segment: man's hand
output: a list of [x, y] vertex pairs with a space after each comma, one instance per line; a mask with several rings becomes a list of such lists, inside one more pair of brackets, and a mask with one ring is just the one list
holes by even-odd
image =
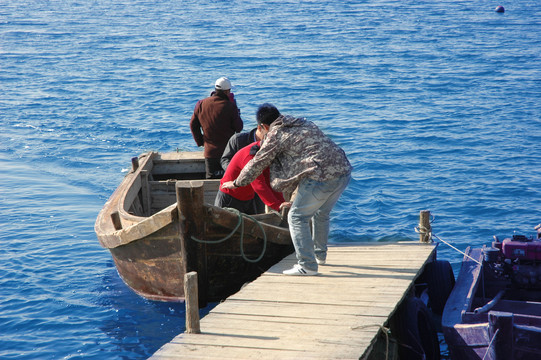
[[230, 181], [223, 183], [221, 187], [223, 189], [234, 189], [237, 187], [234, 185], [234, 181]]
[[280, 212], [283, 208], [289, 208], [293, 205], [292, 204], [291, 202], [282, 202], [284, 203], [280, 204], [279, 208]]

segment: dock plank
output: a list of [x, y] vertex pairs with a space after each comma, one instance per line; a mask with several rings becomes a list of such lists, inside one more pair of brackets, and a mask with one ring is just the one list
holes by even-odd
[[320, 275], [311, 277], [282, 276], [282, 272], [297, 262], [292, 254], [210, 311], [208, 315], [201, 319], [201, 334], [180, 334], [154, 354], [151, 359], [356, 359], [366, 356], [379, 331], [407, 294], [426, 263], [434, 254], [435, 246], [411, 242], [398, 243], [351, 243], [329, 247], [327, 264], [319, 267]]

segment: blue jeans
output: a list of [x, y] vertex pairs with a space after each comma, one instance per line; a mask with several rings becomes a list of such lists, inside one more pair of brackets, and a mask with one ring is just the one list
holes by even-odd
[[[316, 257], [322, 260], [326, 260], [327, 247], [330, 219], [330, 212], [349, 183], [351, 177], [350, 173], [326, 182], [320, 182], [307, 178], [300, 181], [298, 188], [297, 193], [288, 215], [289, 227], [298, 262], [303, 268], [310, 270], [317, 271], [318, 267]], [[310, 228], [310, 220], [312, 220], [312, 232]]]

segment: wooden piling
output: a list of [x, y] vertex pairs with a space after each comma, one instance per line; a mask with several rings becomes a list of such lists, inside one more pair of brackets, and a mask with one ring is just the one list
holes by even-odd
[[196, 334], [200, 333], [199, 303], [198, 296], [198, 279], [197, 272], [190, 272], [185, 274], [184, 279], [185, 307], [186, 305], [186, 333]]
[[208, 283], [207, 276], [206, 251], [206, 244], [197, 242], [193, 238], [201, 238], [204, 231], [204, 195], [203, 182], [197, 181], [192, 181], [188, 183], [184, 182], [177, 182], [175, 187], [176, 189], [177, 205], [181, 227], [181, 242], [183, 258], [185, 266], [185, 272], [188, 273], [194, 271], [198, 273], [199, 307], [205, 307], [208, 301], [206, 284]]
[[419, 231], [420, 237], [420, 242], [423, 243], [432, 243], [431, 234], [430, 215], [430, 211], [428, 210], [423, 210], [421, 211], [420, 212]]

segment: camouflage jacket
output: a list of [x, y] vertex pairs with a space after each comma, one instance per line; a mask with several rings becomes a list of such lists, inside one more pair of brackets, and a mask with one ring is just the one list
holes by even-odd
[[273, 122], [256, 156], [246, 164], [236, 180], [236, 185], [243, 186], [250, 184], [265, 168], [270, 167], [270, 179], [272, 188], [277, 191], [286, 192], [292, 192], [301, 180], [308, 177], [314, 180], [324, 182], [334, 179], [351, 172], [352, 168], [343, 150], [339, 147], [318, 128], [314, 123], [302, 118], [296, 118], [289, 116], [281, 116]]

